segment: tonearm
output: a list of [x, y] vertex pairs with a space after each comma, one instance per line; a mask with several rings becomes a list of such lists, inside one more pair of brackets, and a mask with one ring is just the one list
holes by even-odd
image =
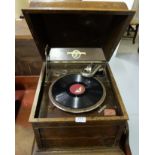
[[96, 73], [98, 71], [102, 68], [102, 65], [97, 65], [89, 64], [86, 68], [85, 67], [81, 73], [82, 76], [87, 77], [93, 77]]

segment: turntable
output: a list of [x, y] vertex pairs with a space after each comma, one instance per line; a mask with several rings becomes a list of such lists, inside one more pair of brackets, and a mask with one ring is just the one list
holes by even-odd
[[40, 53], [44, 61], [38, 84], [30, 117], [30, 121], [34, 130], [35, 138], [37, 145], [39, 151], [56, 150], [63, 150], [67, 148], [118, 148], [120, 144], [120, 139], [125, 129], [128, 118], [128, 116], [113, 76], [108, 63], [125, 30], [133, 16], [134, 12], [133, 11], [129, 11], [124, 3], [115, 3], [101, 2], [97, 3], [85, 2], [77, 2], [63, 3], [49, 3], [47, 2], [44, 8], [36, 8], [35, 7], [23, 10], [24, 15]]
[[101, 82], [96, 79], [92, 77], [87, 78], [79, 74], [69, 74], [71, 75], [66, 75], [58, 79], [54, 82], [51, 85], [49, 89], [49, 97], [52, 103], [57, 107], [65, 111], [74, 113], [78, 113], [87, 112], [92, 110], [96, 108], [101, 105], [104, 101], [106, 94], [106, 90], [104, 86]]

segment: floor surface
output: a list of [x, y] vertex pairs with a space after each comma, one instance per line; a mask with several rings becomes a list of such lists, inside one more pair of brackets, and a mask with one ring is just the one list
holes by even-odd
[[31, 155], [32, 148], [34, 137], [34, 136], [31, 124], [30, 125], [29, 120], [30, 110], [33, 102], [35, 91], [36, 90], [26, 90], [24, 93], [24, 94], [20, 107], [16, 120], [15, 131], [15, 138], [16, 136], [15, 145], [15, 154], [18, 155]]

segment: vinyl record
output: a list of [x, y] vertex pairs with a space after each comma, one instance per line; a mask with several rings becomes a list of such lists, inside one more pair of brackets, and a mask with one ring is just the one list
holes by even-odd
[[78, 74], [72, 74], [61, 77], [57, 80], [50, 86], [49, 91], [49, 97], [53, 104], [60, 109], [66, 111], [74, 113], [78, 113], [83, 112], [90, 111], [96, 108], [103, 103], [104, 99], [105, 99], [106, 93], [104, 85], [98, 80], [92, 77], [93, 78], [90, 78], [84, 77]]

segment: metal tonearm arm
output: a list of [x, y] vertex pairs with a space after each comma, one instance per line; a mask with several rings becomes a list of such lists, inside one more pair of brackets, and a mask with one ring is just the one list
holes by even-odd
[[89, 65], [85, 68], [84, 69], [81, 73], [82, 76], [87, 77], [93, 77], [96, 73], [102, 66], [103, 65], [95, 65], [94, 68], [92, 64], [91, 64]]

